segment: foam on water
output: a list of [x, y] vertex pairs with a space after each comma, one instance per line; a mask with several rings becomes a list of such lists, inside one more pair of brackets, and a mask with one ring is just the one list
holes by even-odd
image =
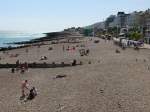
[[[46, 36], [45, 35], [41, 33], [29, 33], [15, 32], [2, 32], [1, 30], [0, 35], [0, 47], [6, 47], [11, 45], [6, 44], [4, 43], [8, 43], [17, 42], [26, 41], [37, 38], [42, 37]], [[12, 44], [11, 46], [13, 46]]]

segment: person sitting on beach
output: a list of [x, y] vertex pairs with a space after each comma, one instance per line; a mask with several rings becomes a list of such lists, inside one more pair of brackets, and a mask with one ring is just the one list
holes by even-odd
[[47, 60], [47, 57], [46, 56], [42, 56], [41, 59], [42, 60]]
[[74, 59], [72, 63], [72, 66], [76, 66], [77, 61]]
[[17, 57], [20, 55], [18, 54], [12, 54], [11, 53], [10, 58]]
[[28, 86], [29, 88], [28, 80], [26, 80], [22, 82], [21, 87], [22, 96], [19, 98], [21, 99], [25, 98], [26, 94], [25, 95], [26, 90], [29, 90]]
[[73, 46], [72, 49], [73, 50], [77, 49]]
[[53, 48], [51, 47], [49, 47], [48, 50], [53, 50]]
[[35, 98], [36, 95], [37, 97], [37, 91], [34, 86], [31, 90], [30, 88], [30, 92], [27, 98], [27, 100], [31, 100]]
[[44, 60], [47, 60], [47, 58], [48, 57], [44, 56]]
[[88, 55], [90, 51], [89, 50], [88, 48], [86, 51], [86, 55]]
[[116, 53], [120, 53], [121, 52], [117, 49], [116, 48]]
[[44, 60], [44, 59], [43, 55], [40, 60]]

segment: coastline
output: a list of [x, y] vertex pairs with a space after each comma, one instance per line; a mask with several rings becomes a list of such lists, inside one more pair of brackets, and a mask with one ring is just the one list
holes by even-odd
[[[33, 45], [37, 46], [44, 41], [50, 41], [57, 40], [66, 39], [67, 37], [71, 38], [71, 36], [77, 36], [79, 35], [75, 35], [69, 32], [61, 31], [63, 32], [57, 32], [43, 33], [45, 36], [46, 37], [39, 37], [32, 39], [27, 40], [29, 41], [25, 41], [15, 42], [5, 43], [9, 46], [5, 47], [0, 47], [0, 51], [11, 50], [21, 48], [30, 47], [28, 46]], [[12, 45], [16, 45], [16, 47], [10, 46]]]

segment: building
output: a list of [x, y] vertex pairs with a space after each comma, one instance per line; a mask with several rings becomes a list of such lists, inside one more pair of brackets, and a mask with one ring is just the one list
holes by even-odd
[[127, 19], [127, 14], [126, 14], [123, 12], [118, 12], [117, 17], [117, 26], [120, 28], [124, 28], [127, 26], [126, 22], [127, 24], [127, 20], [126, 17]]
[[145, 29], [146, 29], [145, 32], [145, 42], [149, 44], [150, 44], [150, 18], [146, 20]]
[[126, 28], [130, 28], [128, 29], [135, 27], [139, 27], [140, 25], [140, 24], [139, 20], [140, 16], [138, 12], [134, 12], [129, 14], [125, 14], [124, 12], [118, 12], [117, 16], [114, 17], [113, 20], [114, 21], [108, 22], [107, 21], [108, 27], [113, 27]]
[[110, 27], [110, 23], [113, 23], [116, 17], [115, 15], [112, 15], [108, 17], [105, 22], [105, 27], [106, 29]]
[[145, 39], [148, 44], [150, 44], [150, 9], [149, 9], [146, 11], [147, 15], [145, 27], [146, 31], [145, 29]]
[[[113, 28], [114, 32], [116, 32], [116, 27], [117, 29], [117, 35], [121, 28], [122, 29], [128, 29], [126, 30], [130, 32], [133, 31], [141, 32], [141, 33], [144, 37], [146, 42], [150, 44], [150, 9], [149, 9], [145, 11], [143, 11], [135, 12], [127, 14], [124, 12], [118, 12], [117, 15], [112, 15], [107, 18], [104, 22], [100, 22], [105, 24], [103, 25], [103, 24], [99, 24], [99, 23], [94, 25], [94, 28], [101, 29], [99, 28], [105, 29], [107, 31], [112, 28]], [[104, 28], [102, 27], [103, 26], [104, 26]]]
[[[106, 20], [106, 23], [107, 27], [106, 28], [110, 27], [114, 28], [112, 27], [126, 28], [127, 26], [128, 20], [127, 22], [129, 15], [130, 14], [126, 14], [123, 12], [118, 12], [117, 16], [111, 16], [111, 20], [110, 17]], [[112, 19], [112, 17], [113, 17], [113, 18]], [[109, 20], [109, 21], [108, 22], [108, 20]]]
[[130, 30], [130, 28], [139, 27], [140, 26], [140, 22], [139, 19], [140, 21], [140, 16], [138, 12], [132, 12], [134, 13], [127, 14], [126, 20], [127, 18], [126, 23], [127, 26]]

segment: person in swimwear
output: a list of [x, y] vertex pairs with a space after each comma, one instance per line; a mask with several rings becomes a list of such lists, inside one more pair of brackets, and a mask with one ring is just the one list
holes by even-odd
[[24, 98], [26, 96], [25, 91], [27, 90], [31, 90], [27, 87], [29, 87], [28, 80], [26, 80], [22, 82], [21, 86], [22, 94], [21, 98]]

